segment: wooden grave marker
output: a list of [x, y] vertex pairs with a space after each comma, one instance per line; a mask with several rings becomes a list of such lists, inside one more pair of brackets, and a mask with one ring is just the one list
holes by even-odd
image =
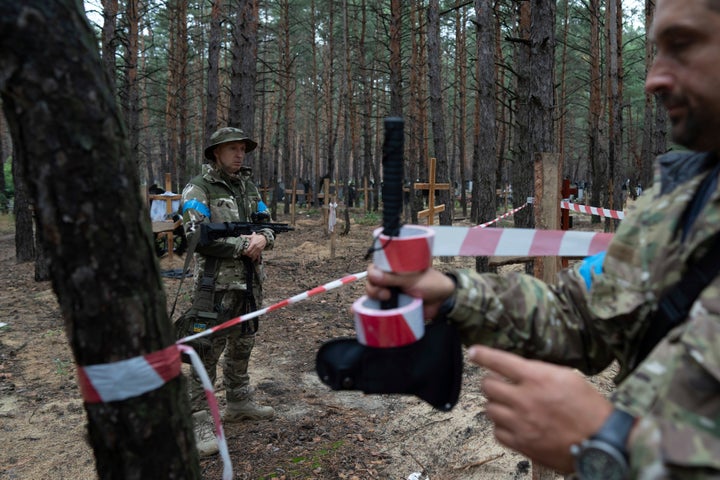
[[414, 183], [414, 190], [429, 190], [428, 201], [428, 208], [418, 212], [418, 219], [427, 218], [427, 225], [434, 225], [434, 214], [443, 212], [445, 209], [445, 204], [435, 205], [435, 190], [450, 190], [450, 183], [436, 183], [435, 179], [436, 173], [436, 158], [431, 158], [430, 161], [428, 183]]

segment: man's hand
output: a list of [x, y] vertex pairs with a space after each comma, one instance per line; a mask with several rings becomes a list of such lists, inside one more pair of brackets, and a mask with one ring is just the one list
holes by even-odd
[[410, 296], [423, 299], [424, 311], [424, 317], [428, 319], [433, 318], [444, 301], [453, 294], [456, 285], [448, 276], [437, 270], [431, 268], [422, 272], [397, 274], [383, 271], [371, 264], [368, 269], [368, 280], [366, 284], [366, 292], [369, 297], [381, 301], [390, 299], [391, 295], [390, 287], [398, 287], [406, 294]]
[[482, 388], [487, 400], [486, 409], [487, 416], [493, 421], [496, 439], [502, 444], [523, 454], [527, 457], [559, 472], [566, 473], [574, 470], [570, 447], [598, 431], [612, 411], [612, 405], [580, 374], [569, 368], [531, 360], [503, 351], [476, 345], [469, 349], [468, 355], [473, 362], [489, 370], [488, 375], [482, 380]]
[[264, 235], [253, 232], [251, 235], [246, 235], [242, 236], [249, 241], [248, 245], [243, 251], [243, 255], [244, 255], [250, 258], [254, 261], [257, 261], [260, 257], [264, 249], [267, 244], [267, 241]]

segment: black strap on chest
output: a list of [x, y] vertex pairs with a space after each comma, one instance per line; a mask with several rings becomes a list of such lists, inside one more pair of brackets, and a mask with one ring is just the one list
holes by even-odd
[[[709, 249], [702, 257], [689, 265], [686, 272], [678, 283], [672, 286], [660, 299], [656, 313], [639, 345], [634, 363], [634, 368], [642, 362], [659, 342], [673, 329], [685, 321], [693, 304], [700, 294], [713, 280], [720, 272], [720, 231], [709, 240]], [[700, 185], [696, 194], [683, 217], [682, 224], [682, 241], [686, 238], [692, 225], [711, 197], [717, 186], [720, 163], [718, 163]]]
[[686, 273], [681, 280], [667, 291], [660, 300], [655, 316], [651, 322], [645, 335], [641, 340], [635, 360], [635, 366], [642, 362], [667, 333], [685, 321], [693, 304], [700, 294], [713, 280], [720, 272], [720, 246], [718, 242], [720, 238], [720, 232], [712, 238], [708, 252], [701, 258], [689, 266]]

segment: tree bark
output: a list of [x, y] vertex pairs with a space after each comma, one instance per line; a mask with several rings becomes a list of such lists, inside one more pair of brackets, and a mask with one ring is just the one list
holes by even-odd
[[[591, 22], [590, 29], [590, 56], [591, 60], [589, 73], [590, 83], [590, 99], [588, 127], [588, 160], [590, 164], [591, 178], [592, 182], [590, 200], [590, 205], [601, 205], [601, 193], [605, 184], [606, 172], [601, 160], [601, 134], [600, 123], [602, 112], [601, 87], [602, 83], [600, 67], [601, 50], [600, 45], [600, 0], [589, 0], [589, 13]], [[593, 221], [597, 222], [599, 217], [593, 215]]]
[[204, 145], [208, 145], [210, 137], [214, 131], [218, 129], [219, 76], [219, 65], [221, 42], [221, 37], [222, 19], [221, 15], [222, 9], [222, 0], [215, 0], [212, 2], [211, 17], [208, 44], [207, 90], [206, 110], [204, 140]]
[[[445, 116], [442, 91], [442, 74], [440, 58], [440, 27], [439, 0], [430, 0], [427, 11], [428, 25], [428, 80], [432, 123], [433, 145], [434, 155], [437, 160], [437, 182], [453, 184], [450, 176], [447, 151], [445, 127]], [[451, 225], [454, 209], [452, 189], [442, 190], [437, 195], [439, 203], [445, 205], [445, 209], [439, 214], [440, 225]]]
[[102, 49], [102, 59], [104, 67], [111, 90], [114, 92], [116, 87], [116, 61], [115, 57], [118, 41], [118, 37], [116, 32], [117, 26], [118, 4], [118, 0], [102, 0], [103, 16], [103, 23], [101, 39]]
[[[0, 93], [11, 130], [19, 145], [18, 160], [37, 215], [38, 232], [51, 260], [51, 278], [76, 363], [80, 366], [105, 364], [156, 352], [173, 344], [165, 297], [154, 252], [148, 212], [140, 195], [136, 165], [131, 161], [126, 133], [80, 3], [75, 0], [0, 2]], [[195, 449], [184, 379], [180, 375], [150, 393], [112, 403], [84, 403], [88, 418], [88, 436], [94, 450], [99, 478], [201, 478]]]
[[[497, 164], [496, 143], [496, 104], [495, 51], [495, 20], [491, 0], [475, 0], [475, 12], [477, 32], [476, 42], [477, 54], [476, 70], [478, 82], [477, 105], [477, 115], [475, 133], [473, 167], [473, 189], [472, 193], [473, 209], [478, 212], [477, 223], [492, 220], [496, 215], [496, 197], [495, 192]], [[476, 271], [489, 271], [488, 257], [476, 257]]]
[[258, 32], [258, 5], [256, 0], [236, 0], [233, 17], [236, 19], [233, 26], [232, 49], [231, 97], [230, 102], [229, 124], [242, 129], [249, 135], [254, 135], [255, 115], [254, 103], [255, 99], [255, 85], [257, 80]]
[[[35, 257], [35, 246], [33, 220], [33, 211], [29, 192], [28, 192], [25, 181], [26, 171], [22, 162], [20, 162], [20, 157], [25, 156], [25, 145], [21, 143], [21, 139], [15, 136], [12, 126], [11, 124], [10, 128], [13, 138], [12, 171], [14, 181], [15, 191], [13, 212], [15, 219], [15, 239], [16, 263], [23, 263], [33, 261]], [[7, 119], [9, 123], [11, 119], [8, 115]], [[8, 105], [3, 105], [6, 110]]]

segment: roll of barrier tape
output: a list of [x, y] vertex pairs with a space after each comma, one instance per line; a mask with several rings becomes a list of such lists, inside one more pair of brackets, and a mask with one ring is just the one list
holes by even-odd
[[428, 269], [432, 264], [432, 250], [435, 233], [431, 228], [415, 225], [405, 225], [401, 227], [399, 237], [389, 237], [382, 234], [382, 227], [374, 230], [374, 263], [383, 271], [399, 273], [419, 272]]
[[385, 310], [381, 309], [380, 302], [365, 296], [360, 298], [354, 302], [353, 307], [355, 326], [358, 342], [366, 346], [383, 348], [403, 346], [414, 342], [421, 338], [424, 334], [423, 303], [421, 299], [399, 294], [398, 299], [398, 308]]

